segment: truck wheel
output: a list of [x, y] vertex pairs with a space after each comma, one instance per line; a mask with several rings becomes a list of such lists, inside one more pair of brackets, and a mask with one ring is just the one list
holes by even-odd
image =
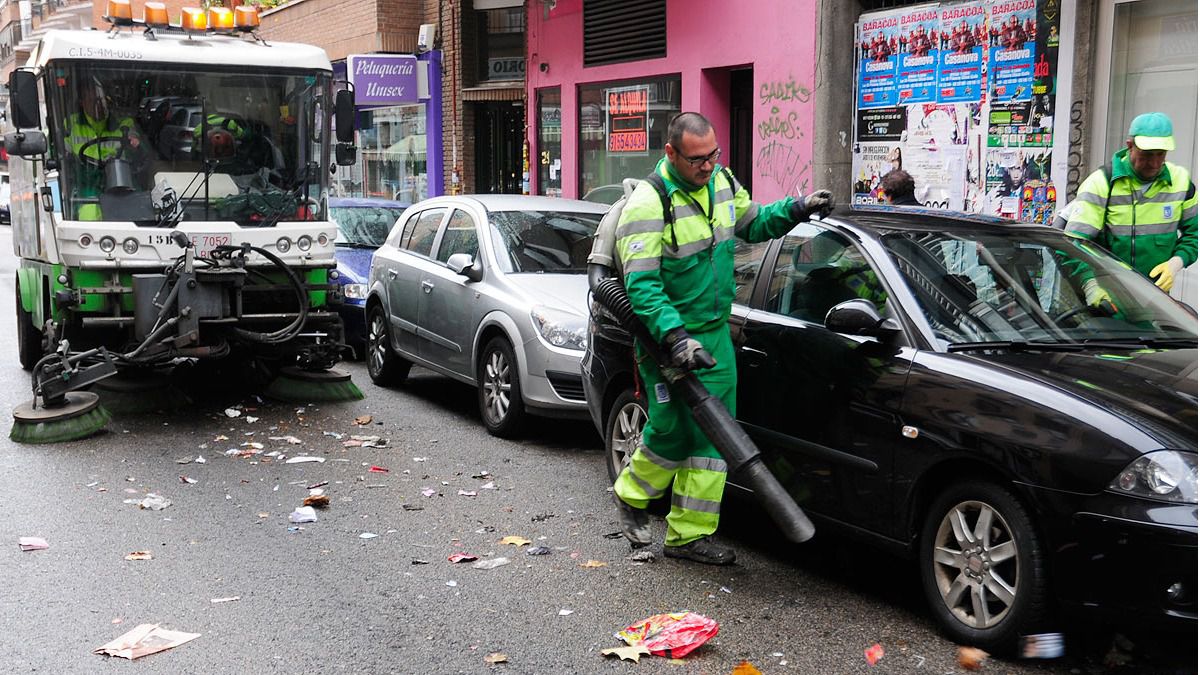
[[1036, 631], [1048, 607], [1045, 557], [1034, 525], [1025, 508], [1011, 492], [995, 484], [984, 482], [967, 482], [947, 488], [934, 502], [927, 514], [920, 546], [920, 565], [922, 586], [933, 613], [941, 626], [956, 642], [978, 646], [992, 652], [1013, 652], [1020, 635]]
[[392, 348], [387, 317], [382, 305], [374, 305], [371, 310], [368, 317], [367, 344], [366, 358], [368, 374], [375, 384], [382, 386], [402, 383], [407, 377], [412, 367], [412, 363], [396, 354]]
[[27, 371], [31, 371], [43, 354], [42, 341], [42, 335], [34, 325], [32, 313], [26, 311], [22, 308], [20, 283], [19, 279], [15, 284], [16, 291], [15, 300], [19, 358], [22, 368]]
[[525, 408], [521, 394], [518, 364], [511, 346], [504, 337], [495, 337], [488, 342], [479, 358], [477, 377], [479, 410], [487, 431], [492, 435], [503, 438], [512, 438], [518, 434], [525, 415]]
[[629, 463], [635, 450], [641, 442], [643, 428], [648, 418], [645, 403], [636, 397], [633, 389], [625, 389], [619, 395], [609, 410], [605, 427], [606, 462], [610, 479], [614, 483], [620, 473]]

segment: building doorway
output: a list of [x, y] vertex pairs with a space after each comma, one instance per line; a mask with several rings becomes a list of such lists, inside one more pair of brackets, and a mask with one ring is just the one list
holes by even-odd
[[753, 68], [743, 68], [730, 71], [730, 132], [729, 167], [745, 188], [753, 195], [753, 133], [754, 129], [753, 114], [754, 97], [753, 78]]
[[475, 188], [478, 194], [520, 194], [522, 190], [522, 148], [524, 117], [524, 106], [517, 102], [476, 102], [475, 155], [476, 159]]

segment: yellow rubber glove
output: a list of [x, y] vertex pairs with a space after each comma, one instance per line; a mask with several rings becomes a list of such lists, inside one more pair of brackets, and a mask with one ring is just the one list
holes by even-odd
[[1084, 282], [1083, 287], [1085, 301], [1090, 308], [1102, 309], [1110, 315], [1117, 313], [1118, 309], [1113, 302], [1109, 293], [1093, 278]]
[[1150, 272], [1150, 278], [1155, 280], [1155, 284], [1165, 292], [1169, 292], [1172, 288], [1175, 276], [1183, 269], [1183, 261], [1180, 257], [1176, 256], [1154, 267]]

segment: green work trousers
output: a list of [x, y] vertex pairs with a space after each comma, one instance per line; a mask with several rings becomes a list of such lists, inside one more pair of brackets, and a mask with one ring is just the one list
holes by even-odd
[[[667, 519], [666, 546], [680, 546], [712, 534], [717, 529], [721, 502], [726, 481], [727, 467], [723, 458], [694, 420], [687, 405], [673, 393], [655, 363], [638, 348], [638, 368], [648, 406], [648, 421], [643, 430], [641, 443], [616, 481], [613, 489], [620, 499], [637, 508], [646, 508], [650, 500], [661, 497], [669, 487], [672, 491], [671, 506]], [[736, 416], [736, 362], [728, 325], [724, 324], [711, 331], [691, 334], [716, 359], [717, 365], [711, 369], [694, 371], [696, 375], [714, 397], [722, 401], [732, 415]]]

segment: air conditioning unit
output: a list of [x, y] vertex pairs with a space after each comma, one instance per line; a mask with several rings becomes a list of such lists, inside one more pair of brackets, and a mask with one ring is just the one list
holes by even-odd
[[417, 48], [418, 52], [426, 52], [430, 50], [434, 47], [434, 43], [436, 39], [436, 25], [431, 22], [426, 24], [421, 24], [418, 31]]

